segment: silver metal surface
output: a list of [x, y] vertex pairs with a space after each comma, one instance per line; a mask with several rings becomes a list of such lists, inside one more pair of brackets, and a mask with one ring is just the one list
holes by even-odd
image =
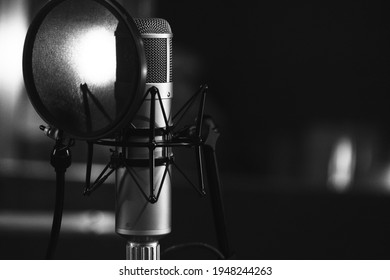
[[160, 258], [160, 246], [158, 242], [154, 242], [141, 243], [137, 242], [129, 242], [127, 243], [126, 254], [126, 258], [129, 260], [159, 260]]
[[[168, 99], [173, 97], [173, 84], [171, 83], [146, 83], [145, 88], [146, 91], [150, 88], [154, 86], [158, 88], [160, 95], [162, 99]], [[146, 98], [147, 99], [151, 99], [150, 93]]]
[[[171, 232], [171, 178], [167, 175], [162, 186], [160, 197], [157, 202], [152, 204], [146, 200], [142, 193], [138, 188], [132, 177], [125, 168], [120, 168], [116, 173], [117, 186], [116, 187], [117, 202], [116, 209], [116, 232], [121, 235], [129, 239], [135, 237], [141, 237], [145, 236], [150, 237], [165, 235]], [[133, 167], [135, 176], [138, 182], [146, 194], [149, 194], [149, 167]], [[154, 176], [155, 181], [154, 186], [157, 192], [161, 182], [165, 168], [165, 166], [156, 166]]]

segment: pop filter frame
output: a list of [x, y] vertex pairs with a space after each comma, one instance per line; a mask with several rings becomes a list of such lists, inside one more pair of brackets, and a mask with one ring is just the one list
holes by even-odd
[[[45, 122], [50, 126], [63, 131], [69, 138], [84, 140], [94, 140], [106, 138], [113, 138], [124, 126], [129, 124], [134, 116], [142, 101], [146, 78], [146, 62], [145, 53], [141, 36], [136, 25], [131, 17], [124, 8], [113, 0], [87, 0], [91, 2], [99, 4], [108, 10], [118, 21], [122, 25], [122, 29], [131, 40], [133, 48], [136, 52], [133, 56], [137, 60], [131, 62], [136, 64], [136, 73], [129, 73], [134, 76], [130, 79], [136, 83], [132, 86], [133, 92], [129, 92], [125, 99], [120, 101], [121, 108], [120, 113], [105, 126], [96, 130], [85, 131], [75, 127], [72, 120], [60, 119], [54, 115], [41, 98], [35, 79], [33, 55], [34, 55], [34, 45], [41, 26], [53, 10], [63, 3], [71, 0], [52, 0], [47, 3], [39, 12], [31, 24], [27, 33], [23, 53], [23, 72], [25, 84], [29, 98], [36, 111]], [[81, 91], [93, 102], [97, 101], [85, 85], [80, 84]], [[71, 107], [73, 104], [65, 104], [65, 106]], [[102, 109], [103, 104], [98, 104]], [[72, 0], [78, 4], [79, 1]], [[84, 107], [89, 105], [83, 103]], [[87, 102], [84, 95], [84, 102]], [[46, 78], [50, 81], [50, 76]], [[48, 44], [53, 43], [49, 40]], [[59, 28], [54, 26], [52, 28]]]

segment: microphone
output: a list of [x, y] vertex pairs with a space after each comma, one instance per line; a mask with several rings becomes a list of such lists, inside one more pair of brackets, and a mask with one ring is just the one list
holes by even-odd
[[116, 232], [127, 240], [127, 259], [160, 259], [159, 239], [171, 232], [171, 169], [169, 162], [173, 155], [171, 147], [145, 147], [145, 142], [155, 146], [155, 141], [163, 142], [169, 140], [169, 130], [172, 126], [171, 107], [171, 101], [173, 96], [172, 85], [172, 32], [168, 22], [163, 19], [153, 18], [134, 19], [140, 33], [144, 45], [147, 68], [146, 82], [144, 100], [131, 122], [127, 131], [122, 137], [122, 142], [131, 144], [117, 148], [116, 152], [124, 157], [125, 165], [116, 169]]

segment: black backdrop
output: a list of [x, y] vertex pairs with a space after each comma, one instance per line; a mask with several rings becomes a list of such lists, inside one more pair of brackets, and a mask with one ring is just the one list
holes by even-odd
[[[171, 24], [174, 32], [176, 48], [185, 48], [202, 60], [203, 68], [198, 77], [199, 81], [207, 81], [210, 85], [210, 98], [223, 113], [224, 120], [222, 124], [224, 139], [222, 144], [225, 157], [241, 163], [235, 167], [247, 171], [267, 174], [267, 162], [274, 156], [269, 153], [280, 134], [289, 136], [299, 150], [300, 137], [307, 127], [323, 123], [355, 125], [365, 124], [386, 131], [389, 117], [387, 100], [390, 73], [389, 66], [389, 29], [388, 10], [384, 8], [381, 1], [339, 1], [335, 3], [323, 1], [194, 1], [189, 3], [181, 1], [162, 2], [158, 3], [158, 17], [165, 17]], [[223, 167], [231, 168], [231, 162]], [[181, 81], [177, 76], [176, 83]]]

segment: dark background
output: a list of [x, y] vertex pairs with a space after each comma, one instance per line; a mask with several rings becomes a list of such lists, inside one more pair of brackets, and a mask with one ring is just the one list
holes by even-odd
[[[179, 107], [203, 82], [209, 85], [207, 111], [218, 123], [221, 134], [217, 148], [231, 243], [237, 259], [389, 259], [389, 238], [390, 192], [388, 129], [389, 115], [387, 99], [389, 88], [389, 12], [380, 1], [340, 1], [336, 4], [325, 1], [231, 1], [172, 1], [124, 1], [125, 6], [133, 16], [149, 16], [165, 18], [171, 25], [174, 35], [174, 81], [175, 107]], [[161, 241], [163, 249], [178, 243], [200, 241], [216, 244], [209, 198], [202, 199], [178, 177], [174, 177], [173, 233]], [[3, 213], [9, 211], [51, 211], [54, 199], [53, 175], [49, 167], [46, 178], [35, 179], [17, 175], [18, 171], [9, 172], [3, 171], [0, 177], [0, 209]], [[124, 241], [114, 234], [107, 235], [64, 233], [58, 247], [58, 258], [71, 259], [124, 259]], [[3, 227], [0, 231], [0, 257], [4, 259], [19, 259], [42, 258], [49, 233], [44, 231], [14, 230]], [[114, 187], [109, 183], [87, 200], [81, 196], [83, 182], [75, 180], [68, 184], [65, 211], [114, 211]], [[340, 139], [348, 139], [353, 151], [355, 162], [349, 184], [343, 187], [329, 181], [331, 157]], [[18, 133], [16, 159], [47, 160], [52, 145], [51, 140], [21, 137]], [[200, 250], [186, 250], [175, 254], [172, 258], [213, 258], [214, 256]], [[75, 160], [83, 164], [85, 160], [85, 144], [80, 142], [75, 147]], [[30, 19], [45, 2], [36, 0], [29, 3]], [[24, 93], [20, 99], [19, 108], [31, 108]], [[109, 155], [102, 152], [96, 161], [103, 163]], [[184, 162], [183, 166], [192, 171], [190, 162]], [[178, 160], [187, 158], [185, 154], [177, 154]]]

